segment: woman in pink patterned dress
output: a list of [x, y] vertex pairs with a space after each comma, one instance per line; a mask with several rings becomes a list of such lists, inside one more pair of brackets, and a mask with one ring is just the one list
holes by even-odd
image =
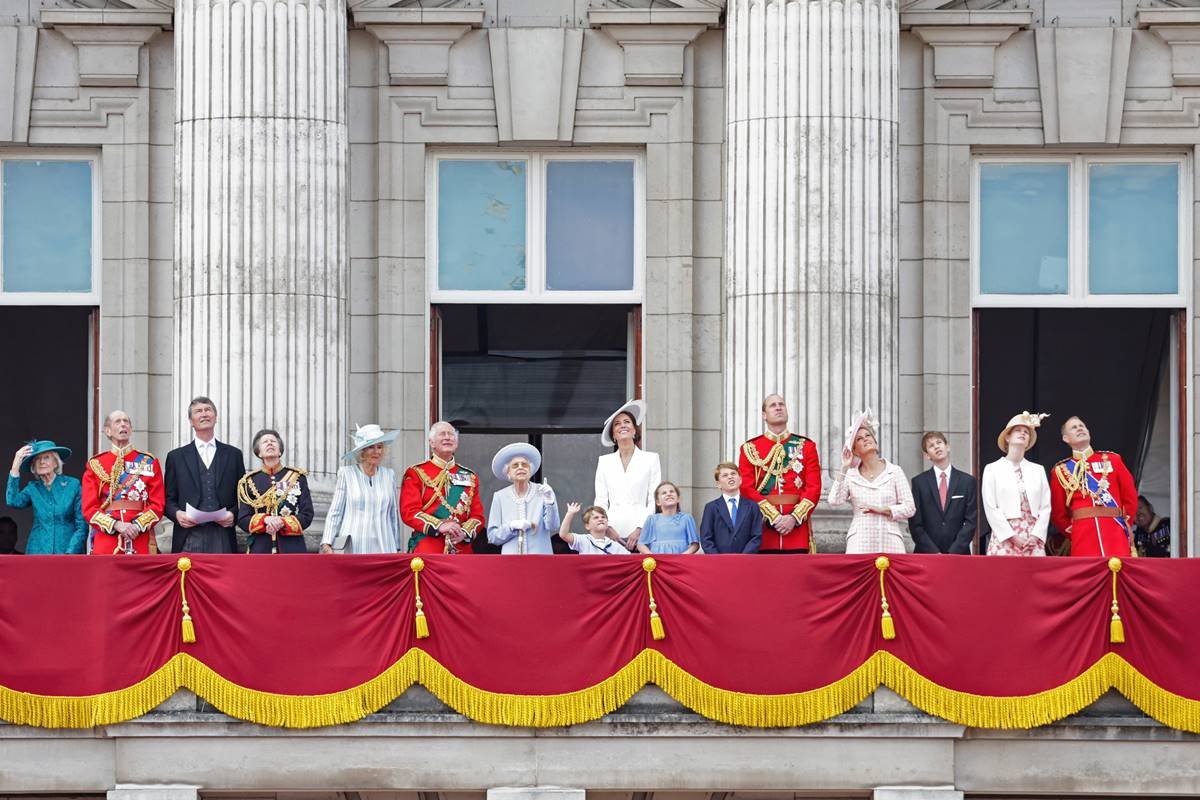
[[842, 453], [842, 466], [829, 490], [829, 505], [842, 505], [848, 502], [855, 514], [847, 532], [846, 553], [902, 553], [906, 551], [901, 523], [915, 514], [915, 506], [908, 479], [900, 467], [885, 460], [878, 454], [877, 427], [869, 409], [858, 414], [848, 430]]
[[1051, 507], [1050, 490], [1045, 470], [1039, 465], [1024, 459], [1025, 452], [1036, 443], [1036, 430], [1045, 414], [1022, 412], [1011, 419], [998, 438], [998, 445], [1005, 456], [985, 467], [981, 483], [981, 496], [985, 515], [992, 529], [987, 549], [988, 555], [1043, 556]]

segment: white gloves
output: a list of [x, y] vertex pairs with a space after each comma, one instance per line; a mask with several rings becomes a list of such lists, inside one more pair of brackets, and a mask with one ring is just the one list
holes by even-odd
[[523, 519], [518, 519], [509, 523], [509, 527], [512, 531], [519, 532], [526, 530], [532, 527], [531, 523], [527, 520]]

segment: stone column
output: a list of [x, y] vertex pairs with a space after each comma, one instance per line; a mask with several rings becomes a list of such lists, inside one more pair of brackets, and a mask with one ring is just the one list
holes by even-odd
[[781, 392], [789, 403], [792, 429], [816, 439], [826, 475], [839, 464], [840, 440], [854, 410], [870, 405], [882, 423], [880, 446], [886, 458], [894, 458], [898, 431], [897, 159], [898, 0], [729, 0], [727, 11], [727, 159], [724, 390], [726, 453], [733, 453], [748, 436], [761, 432], [761, 399], [769, 392]]
[[193, 395], [210, 395], [219, 407], [218, 438], [242, 447], [250, 461], [250, 438], [259, 427], [276, 427], [286, 441], [285, 461], [324, 478], [336, 472], [338, 455], [347, 448], [348, 327], [346, 50], [347, 22], [345, 0], [289, 0], [273, 3], [220, 0], [178, 0], [175, 17], [175, 364], [172, 405], [178, 410], [176, 440], [186, 438], [185, 405]]

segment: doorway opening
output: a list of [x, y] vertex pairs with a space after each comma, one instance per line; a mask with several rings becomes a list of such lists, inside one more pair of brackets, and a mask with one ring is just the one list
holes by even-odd
[[[514, 441], [530, 442], [542, 453], [542, 465], [532, 480], [550, 483], [561, 501], [577, 500], [589, 506], [593, 497], [597, 458], [608, 451], [599, 443], [603, 420], [631, 397], [641, 397], [640, 307], [616, 304], [572, 305], [486, 304], [445, 304], [431, 308], [431, 410], [433, 419], [448, 419], [460, 432], [458, 460], [477, 471], [483, 496], [488, 498], [508, 484], [491, 474], [491, 457], [503, 446]], [[477, 543], [475, 552], [492, 552], [490, 545]], [[556, 551], [565, 548], [554, 536]]]
[[1078, 415], [1088, 426], [1095, 449], [1119, 452], [1132, 472], [1139, 494], [1150, 500], [1158, 516], [1171, 518], [1173, 555], [1187, 555], [1187, 521], [1182, 489], [1187, 479], [1183, 390], [1185, 385], [1185, 315], [1178, 310], [1145, 308], [989, 308], [975, 310], [975, 458], [979, 469], [1001, 456], [994, 437], [1014, 414], [1024, 411], [1050, 413], [1027, 457], [1049, 471], [1057, 461], [1070, 455], [1057, 431], [1067, 418]]
[[[0, 455], [6, 468], [17, 448], [33, 439], [50, 439], [71, 449], [72, 455], [64, 465], [64, 474], [80, 477], [94, 448], [90, 433], [92, 409], [92, 373], [95, 310], [87, 307], [5, 306], [0, 314], [0, 340], [13, 344], [5, 353], [9, 389], [0, 394]], [[19, 527], [18, 550], [23, 552], [32, 519], [31, 509], [12, 509], [3, 504], [0, 508], [0, 516], [12, 516]]]

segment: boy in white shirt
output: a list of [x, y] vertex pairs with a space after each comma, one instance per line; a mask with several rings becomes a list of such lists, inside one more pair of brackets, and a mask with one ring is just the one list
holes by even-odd
[[606, 510], [599, 506], [591, 506], [584, 510], [582, 517], [587, 534], [578, 534], [571, 532], [570, 528], [575, 515], [580, 512], [581, 504], [577, 502], [569, 502], [566, 516], [562, 520], [559, 530], [559, 537], [574, 551], [582, 555], [629, 555], [629, 550], [619, 540], [608, 538], [607, 533], [609, 526]]

